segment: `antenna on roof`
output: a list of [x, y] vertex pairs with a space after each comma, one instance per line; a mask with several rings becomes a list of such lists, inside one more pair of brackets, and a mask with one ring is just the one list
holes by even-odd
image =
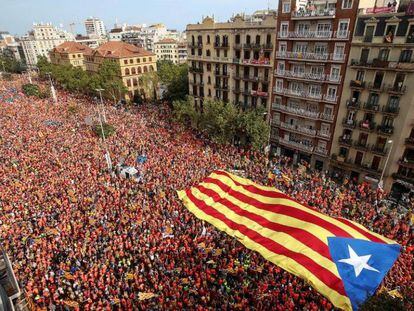
[[270, 10], [270, 0], [268, 0], [268, 13]]

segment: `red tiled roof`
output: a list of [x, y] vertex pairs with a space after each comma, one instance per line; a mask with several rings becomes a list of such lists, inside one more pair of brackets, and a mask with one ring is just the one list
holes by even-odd
[[89, 47], [80, 43], [71, 41], [67, 41], [57, 46], [52, 50], [53, 52], [64, 53], [76, 53], [91, 54], [93, 50]]
[[116, 41], [110, 41], [103, 44], [93, 51], [98, 54], [104, 57], [117, 58], [137, 57], [148, 56], [154, 56], [156, 55], [142, 48], [139, 48], [133, 45], [124, 42]]
[[160, 44], [173, 43], [177, 43], [177, 41], [173, 39], [169, 38], [165, 38], [155, 43], [156, 44]]

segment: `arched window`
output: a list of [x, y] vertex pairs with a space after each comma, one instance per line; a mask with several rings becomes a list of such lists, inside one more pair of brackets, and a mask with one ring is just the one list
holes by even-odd
[[200, 35], [199, 34], [197, 42], [198, 44], [202, 44], [202, 40], [203, 42], [202, 37], [201, 35]]
[[206, 56], [210, 57], [211, 55], [211, 54], [210, 50], [207, 50], [206, 52]]
[[130, 71], [127, 67], [125, 70], [125, 75], [130, 75]]
[[147, 66], [144, 66], [143, 69], [144, 73], [148, 72], [148, 70]]
[[210, 44], [210, 35], [207, 35], [207, 44]]
[[194, 46], [195, 42], [195, 38], [193, 34], [192, 39], [192, 43]]
[[135, 78], [133, 78], [133, 86], [137, 86], [138, 84], [138, 80]]
[[250, 35], [247, 35], [246, 38], [246, 43], [249, 44], [251, 43], [251, 39]]
[[131, 69], [131, 74], [134, 75], [136, 74], [136, 69], [134, 68]]
[[138, 74], [141, 74], [142, 72], [142, 71], [141, 67], [138, 67]]
[[150, 72], [154, 71], [154, 67], [151, 65], [150, 64], [149, 69]]
[[266, 43], [269, 44], [271, 43], [271, 36], [272, 35], [268, 34], [267, 35]]
[[217, 47], [220, 43], [220, 37], [221, 36], [217, 35], [215, 37], [215, 44]]
[[257, 35], [256, 38], [256, 44], [260, 44], [261, 37], [259, 36], [261, 35]]

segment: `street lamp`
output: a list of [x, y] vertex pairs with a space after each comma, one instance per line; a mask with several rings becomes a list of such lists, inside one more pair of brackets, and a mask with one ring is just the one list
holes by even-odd
[[104, 122], [107, 122], [104, 106], [102, 96], [102, 91], [104, 91], [104, 89], [100, 88], [96, 88], [98, 89], [94, 89], [98, 92], [99, 92], [100, 98], [101, 107], [103, 116]]
[[380, 181], [379, 179], [378, 186], [379, 188], [383, 189], [383, 179], [387, 165], [389, 160], [393, 145], [393, 140], [388, 140], [387, 143], [390, 144], [390, 149], [387, 156], [385, 164], [383, 170], [381, 174]]
[[51, 72], [46, 72], [47, 77], [48, 76], [50, 83], [52, 97], [55, 103], [57, 103], [57, 98], [56, 93], [51, 77]]
[[[106, 152], [105, 157], [109, 171], [112, 171], [112, 162], [109, 151], [108, 150], [106, 144], [106, 140], [104, 131], [103, 126], [102, 118], [98, 108], [99, 118], [101, 130], [104, 146]], [[94, 89], [100, 94], [100, 98], [101, 106], [103, 107], [102, 91], [105, 90], [100, 88], [98, 89]], [[104, 115], [104, 120], [106, 123], [106, 119]]]

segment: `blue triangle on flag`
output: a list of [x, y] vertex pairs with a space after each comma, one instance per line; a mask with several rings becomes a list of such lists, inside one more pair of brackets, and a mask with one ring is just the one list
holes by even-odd
[[397, 244], [385, 244], [373, 242], [365, 240], [351, 238], [329, 237], [328, 244], [331, 256], [337, 267], [340, 276], [343, 282], [346, 293], [352, 304], [353, 309], [357, 310], [360, 305], [369, 297], [373, 295], [383, 279], [398, 257], [400, 252], [401, 246]]

